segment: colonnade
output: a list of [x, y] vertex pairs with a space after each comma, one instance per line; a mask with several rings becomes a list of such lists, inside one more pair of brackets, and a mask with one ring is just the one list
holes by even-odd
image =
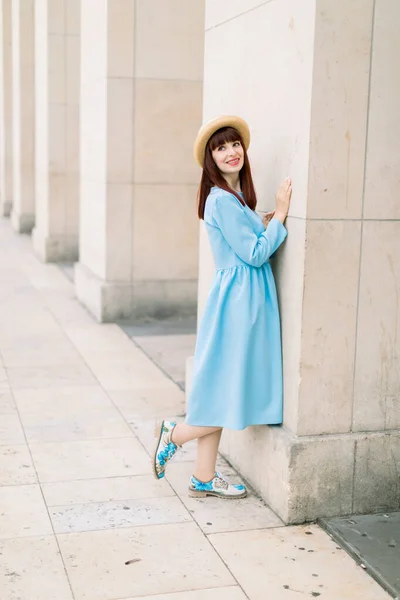
[[76, 294], [100, 322], [128, 316], [161, 316], [194, 312], [197, 299], [198, 231], [195, 207], [199, 171], [192, 158], [191, 146], [202, 117], [204, 34], [204, 1], [188, 2], [177, 0], [163, 4], [153, 0], [2, 0], [1, 139], [1, 211], [4, 217], [11, 214], [12, 227], [19, 233], [32, 233], [33, 251], [45, 262], [76, 261]]
[[284, 424], [278, 427], [253, 427], [243, 432], [224, 432], [221, 450], [286, 523], [292, 523], [324, 516], [399, 508], [400, 418], [400, 192], [400, 70], [396, 67], [400, 50], [398, 0], [308, 1], [225, 2], [210, 0], [1, 0], [0, 137], [0, 209], [18, 233], [32, 232], [34, 252], [44, 261], [77, 260], [75, 272], [76, 295], [101, 322], [123, 317], [193, 313], [197, 303], [200, 318], [215, 269], [203, 228], [199, 240], [195, 193], [200, 175], [192, 157], [192, 142], [201, 122], [220, 114], [238, 114], [248, 120], [252, 136], [250, 154], [261, 211], [273, 209], [276, 188], [286, 175], [292, 176], [294, 193], [287, 223], [289, 236], [274, 262], [281, 311], [284, 372]]

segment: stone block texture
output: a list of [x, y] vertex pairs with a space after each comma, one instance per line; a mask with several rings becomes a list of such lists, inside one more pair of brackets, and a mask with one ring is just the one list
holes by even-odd
[[[248, 119], [253, 133], [250, 151], [262, 211], [273, 208], [275, 189], [286, 175], [292, 176], [294, 191], [287, 225], [289, 236], [273, 263], [281, 309], [284, 370], [284, 423], [277, 427], [258, 426], [242, 432], [224, 431], [221, 448], [224, 455], [260, 493], [286, 523], [297, 523], [329, 516], [399, 508], [400, 376], [400, 241], [398, 188], [399, 176], [399, 127], [400, 77], [390, 68], [400, 48], [395, 26], [400, 16], [400, 9], [396, 0], [374, 0], [337, 3], [323, 0], [301, 3], [255, 3], [249, 0], [226, 11], [216, 2], [207, 2], [206, 25], [204, 114], [208, 118], [221, 112], [238, 113]], [[207, 240], [202, 236], [200, 248], [200, 297], [203, 302], [211, 280]], [[218, 52], [221, 38], [231, 38], [240, 32], [245, 32], [238, 60], [231, 64], [226, 54]], [[243, 76], [237, 79], [238, 66]]]
[[45, 262], [74, 261], [78, 259], [79, 211], [79, 99], [80, 77], [80, 39], [79, 22], [75, 20], [80, 8], [80, 0], [62, 0], [55, 2], [48, 0], [38, 0], [35, 4], [35, 203], [36, 212], [35, 227], [33, 233], [33, 246], [37, 255]]
[[1, 133], [2, 131], [0, 146], [0, 215], [7, 217], [11, 215], [13, 192], [13, 151], [12, 118], [13, 105], [12, 94], [12, 0], [3, 0], [0, 7], [0, 23], [2, 39], [2, 44], [0, 52], [0, 56], [2, 63], [0, 66], [0, 79], [1, 93], [0, 105]]
[[[197, 293], [198, 221], [196, 217], [196, 202], [199, 171], [192, 157], [192, 142], [201, 123], [203, 79], [204, 19], [204, 1], [169, 0], [161, 4], [155, 0], [111, 1], [82, 0], [81, 164], [80, 259], [78, 297], [84, 304], [90, 295], [98, 320], [112, 320], [120, 316], [157, 317], [195, 313]], [[93, 279], [98, 279], [98, 299], [94, 299]], [[92, 291], [85, 290], [86, 280]]]
[[30, 233], [35, 223], [35, 139], [34, 132], [35, 110], [35, 83], [34, 4], [33, 0], [14, 0], [11, 5], [12, 33], [11, 37], [12, 53], [12, 97], [13, 101], [12, 130], [13, 179], [12, 184], [13, 195], [11, 219], [14, 230], [20, 233]]

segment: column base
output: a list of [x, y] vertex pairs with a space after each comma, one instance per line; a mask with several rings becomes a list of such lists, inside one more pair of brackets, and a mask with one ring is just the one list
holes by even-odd
[[2, 216], [7, 218], [11, 216], [12, 208], [12, 203], [10, 202], [4, 202], [1, 207], [0, 209], [1, 215]]
[[399, 487], [396, 465], [400, 459], [400, 432], [329, 435], [301, 437], [294, 436], [281, 426], [261, 426], [249, 428], [243, 432], [224, 431], [221, 446], [221, 453], [242, 474], [286, 524], [296, 524], [314, 520], [318, 518], [398, 509], [400, 505]]
[[100, 278], [80, 262], [75, 264], [75, 281], [77, 297], [95, 317], [100, 322], [113, 322], [117, 320], [130, 318], [139, 320], [148, 317], [160, 319], [176, 316], [187, 316], [196, 314], [197, 286], [197, 281], [137, 281], [128, 283], [107, 281]]
[[98, 322], [112, 322], [116, 320], [129, 317], [132, 311], [131, 307], [132, 287], [130, 284], [117, 283], [111, 283], [107, 282], [96, 275], [89, 269], [78, 261], [75, 265], [75, 287], [78, 300], [91, 312]]
[[161, 320], [176, 317], [186, 317], [196, 315], [197, 309], [197, 280], [161, 280], [151, 281], [139, 280], [132, 283], [132, 316], [138, 319], [148, 317]]
[[62, 261], [71, 262], [77, 262], [79, 255], [79, 241], [77, 236], [45, 236], [36, 226], [32, 232], [32, 241], [34, 250], [37, 256], [44, 262], [58, 262]]
[[12, 209], [11, 216], [11, 220], [12, 226], [15, 232], [23, 234], [27, 233], [31, 233], [33, 228], [35, 224], [35, 214], [20, 214], [13, 210]]

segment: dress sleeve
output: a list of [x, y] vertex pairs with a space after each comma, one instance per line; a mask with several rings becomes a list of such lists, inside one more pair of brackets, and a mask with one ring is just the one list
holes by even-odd
[[216, 223], [225, 239], [234, 252], [246, 263], [252, 266], [259, 267], [263, 265], [284, 241], [287, 235], [287, 231], [283, 225], [278, 219], [272, 218], [264, 232], [257, 236], [243, 208], [234, 196], [225, 195], [217, 198], [215, 204], [213, 216]]

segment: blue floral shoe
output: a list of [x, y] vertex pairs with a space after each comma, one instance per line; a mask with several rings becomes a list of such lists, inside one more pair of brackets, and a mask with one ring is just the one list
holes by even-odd
[[230, 484], [224, 479], [220, 473], [216, 472], [214, 478], [208, 482], [202, 482], [192, 475], [189, 486], [189, 496], [197, 498], [202, 498], [208, 496], [214, 496], [226, 499], [240, 499], [246, 497], [247, 493], [247, 488], [243, 485], [234, 485]]
[[171, 421], [164, 420], [161, 422], [156, 424], [155, 431], [155, 436], [158, 440], [156, 448], [153, 457], [153, 470], [157, 479], [163, 478], [165, 474], [166, 463], [171, 460], [178, 450], [179, 446], [172, 442], [171, 435], [176, 423]]

